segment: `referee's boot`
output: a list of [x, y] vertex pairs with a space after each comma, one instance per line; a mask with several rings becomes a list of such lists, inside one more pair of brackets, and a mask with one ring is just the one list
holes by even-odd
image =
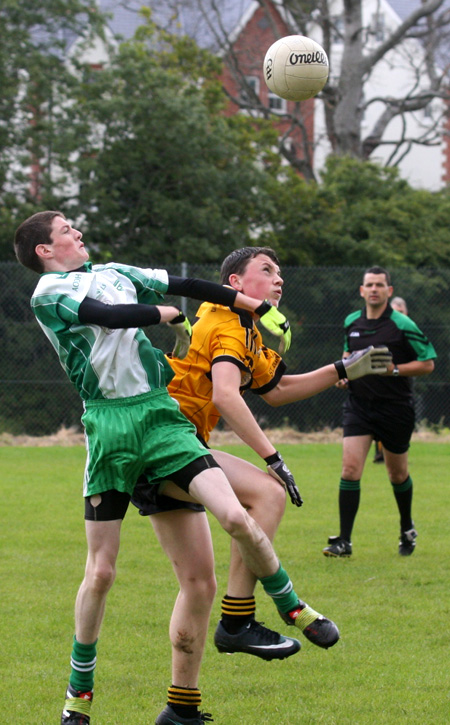
[[210, 713], [197, 713], [193, 718], [185, 718], [177, 715], [173, 708], [168, 704], [155, 720], [155, 725], [201, 725], [206, 722], [213, 722], [213, 719]]
[[337, 643], [340, 637], [339, 629], [334, 622], [312, 609], [309, 605], [298, 599], [298, 606], [286, 614], [278, 610], [280, 615], [285, 622], [289, 625], [298, 627], [309, 641], [322, 648], [327, 649]]
[[352, 553], [352, 546], [351, 542], [347, 541], [339, 536], [330, 536], [328, 539], [328, 545], [323, 550], [323, 555], [330, 557], [339, 557], [341, 558], [350, 557]]
[[399, 554], [403, 556], [410, 556], [414, 551], [416, 544], [415, 540], [418, 535], [415, 529], [413, 524], [412, 528], [406, 531], [401, 531], [400, 535], [399, 546]]
[[215, 645], [219, 652], [232, 654], [240, 652], [256, 656], [268, 661], [276, 659], [285, 659], [298, 652], [302, 646], [297, 639], [284, 636], [275, 631], [269, 629], [253, 619], [234, 634], [229, 634], [220, 620], [217, 626], [214, 637]]
[[61, 718], [61, 725], [89, 725], [90, 721], [90, 710], [93, 698], [93, 691], [84, 692], [76, 690], [69, 683], [66, 693], [66, 699]]

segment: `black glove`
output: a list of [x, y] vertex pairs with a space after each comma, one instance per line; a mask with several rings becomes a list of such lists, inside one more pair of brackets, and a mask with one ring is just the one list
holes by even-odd
[[278, 450], [276, 453], [269, 456], [264, 459], [267, 465], [267, 472], [281, 483], [286, 489], [290, 497], [292, 503], [298, 507], [302, 506], [303, 501], [292, 474], [285, 463]]

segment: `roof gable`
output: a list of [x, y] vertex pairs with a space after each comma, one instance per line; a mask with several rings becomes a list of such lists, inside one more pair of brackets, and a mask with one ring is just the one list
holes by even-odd
[[[386, 0], [389, 4], [397, 14], [402, 21], [406, 19], [410, 14], [419, 8], [422, 4], [421, 0]], [[450, 8], [450, 1], [447, 0], [440, 9], [446, 8]]]
[[[256, 0], [221, 0], [219, 10], [213, 0], [206, 0], [202, 3], [203, 13], [196, 0], [185, 0], [181, 2], [170, 2], [149, 2], [153, 7], [152, 11], [154, 20], [163, 27], [173, 33], [186, 35], [194, 39], [201, 48], [218, 49], [218, 35], [228, 35], [238, 32], [260, 5]], [[142, 6], [142, 0], [128, 0], [126, 8], [120, 0], [99, 0], [100, 10], [113, 14], [108, 23], [113, 32], [126, 38], [130, 38], [142, 21], [139, 11]], [[210, 6], [210, 12], [206, 12]]]
[[[152, 18], [162, 27], [176, 35], [186, 35], [195, 40], [200, 47], [218, 52], [226, 40], [234, 42], [239, 36], [261, 6], [259, 0], [223, 0], [219, 3], [214, 0], [204, 0], [200, 3], [196, 0], [167, 0], [163, 3], [157, 0], [149, 0], [147, 4], [152, 7]], [[142, 18], [139, 11], [142, 6], [142, 0], [128, 0], [125, 8], [122, 0], [98, 0], [101, 11], [111, 14], [108, 25], [113, 33], [127, 39], [131, 37], [142, 22]], [[276, 0], [272, 0], [272, 4], [283, 20], [287, 13]]]

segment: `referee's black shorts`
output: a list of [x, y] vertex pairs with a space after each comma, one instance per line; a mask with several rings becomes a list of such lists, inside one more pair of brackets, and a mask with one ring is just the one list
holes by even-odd
[[371, 435], [377, 440], [381, 441], [384, 448], [393, 453], [400, 454], [404, 453], [408, 450], [415, 423], [415, 413], [412, 401], [408, 400], [402, 401], [382, 400], [378, 399], [373, 401], [349, 395], [343, 407], [343, 433], [344, 437]]

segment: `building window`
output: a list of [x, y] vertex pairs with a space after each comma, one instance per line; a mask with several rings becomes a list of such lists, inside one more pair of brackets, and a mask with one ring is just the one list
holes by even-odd
[[269, 91], [268, 96], [268, 104], [270, 109], [274, 112], [281, 113], [285, 113], [287, 108], [287, 104], [286, 100], [273, 93]]
[[260, 79], [256, 76], [245, 76], [245, 82], [244, 86], [240, 89], [240, 98], [241, 102], [246, 103], [253, 105], [253, 100], [251, 91], [257, 96], [259, 96], [260, 88]]
[[259, 28], [265, 30], [269, 27], [270, 27], [270, 21], [268, 17], [266, 16], [264, 16], [260, 18], [257, 24]]
[[370, 25], [370, 34], [374, 36], [374, 39], [378, 42], [383, 42], [385, 38], [385, 17], [383, 13], [376, 13], [372, 14]]

